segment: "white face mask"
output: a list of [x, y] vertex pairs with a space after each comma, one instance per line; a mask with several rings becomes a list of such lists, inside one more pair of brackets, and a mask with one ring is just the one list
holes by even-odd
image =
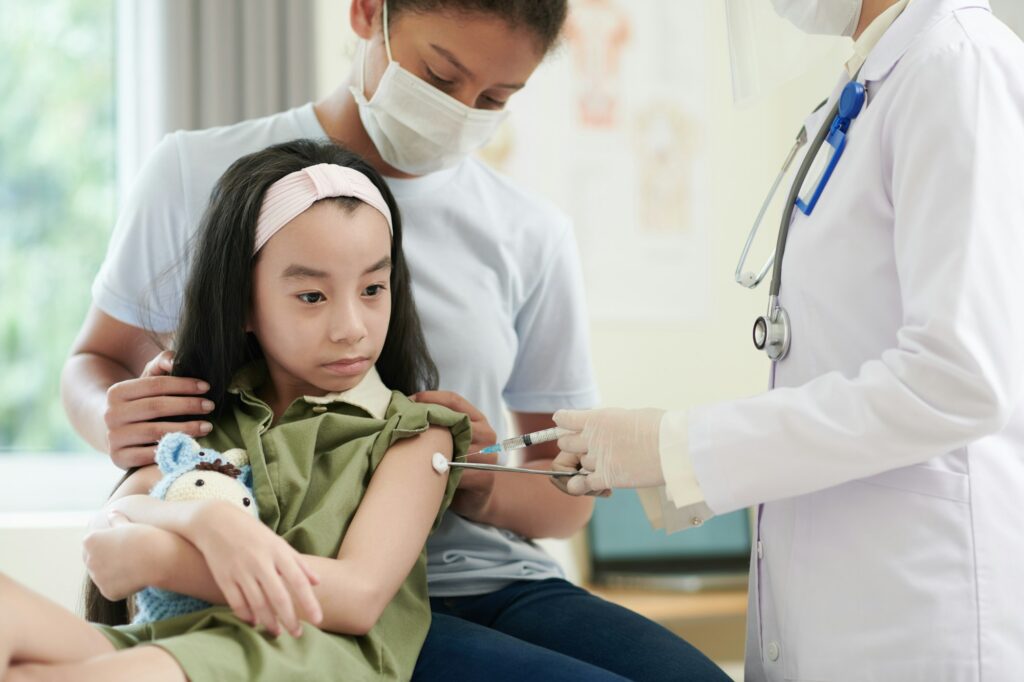
[[852, 36], [860, 17], [862, 6], [862, 0], [772, 0], [776, 11], [780, 16], [788, 20], [805, 33], [844, 36]]
[[387, 22], [387, 6], [385, 2], [383, 12], [384, 38], [389, 64], [371, 100], [365, 98], [365, 67], [367, 44], [363, 43], [360, 85], [350, 87], [364, 127], [383, 160], [394, 168], [409, 174], [420, 175], [457, 165], [470, 153], [487, 143], [507, 115], [508, 111], [473, 109], [435, 88], [403, 68], [392, 59]]

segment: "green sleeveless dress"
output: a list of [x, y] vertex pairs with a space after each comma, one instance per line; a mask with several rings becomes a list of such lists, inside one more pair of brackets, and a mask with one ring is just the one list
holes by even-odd
[[[394, 442], [417, 435], [433, 425], [451, 429], [457, 455], [465, 454], [470, 442], [470, 423], [466, 416], [435, 405], [419, 404], [394, 391], [383, 418], [374, 418], [365, 408], [340, 398], [320, 405], [297, 398], [274, 425], [272, 410], [254, 394], [265, 374], [261, 367], [251, 367], [239, 374], [228, 397], [230, 405], [201, 445], [223, 451], [237, 446], [247, 450], [253, 470], [254, 490], [262, 521], [301, 553], [334, 558], [377, 465]], [[216, 607], [154, 623], [113, 627], [97, 626], [119, 649], [144, 644], [158, 645], [174, 656], [192, 682], [240, 680], [409, 680], [430, 623], [425, 549], [372, 630], [364, 636], [337, 635], [304, 623], [302, 637], [294, 638], [286, 632], [275, 638], [237, 618], [228, 607]], [[437, 526], [454, 493], [460, 474], [452, 469], [435, 522]], [[427, 465], [424, 477], [435, 475]]]

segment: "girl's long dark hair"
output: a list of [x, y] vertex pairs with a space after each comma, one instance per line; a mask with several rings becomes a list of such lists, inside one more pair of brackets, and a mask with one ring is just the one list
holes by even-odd
[[[216, 419], [225, 405], [226, 392], [235, 373], [248, 363], [263, 356], [255, 337], [245, 331], [251, 303], [256, 223], [266, 190], [276, 181], [293, 172], [323, 162], [352, 168], [366, 175], [380, 191], [391, 212], [393, 223], [391, 287], [392, 309], [388, 331], [376, 367], [386, 387], [408, 394], [438, 387], [438, 371], [427, 350], [412, 294], [409, 270], [402, 249], [402, 220], [394, 198], [380, 174], [358, 155], [331, 142], [301, 139], [281, 144], [244, 156], [231, 165], [217, 182], [197, 234], [175, 342], [174, 375], [204, 379], [212, 387], [206, 396], [217, 405], [212, 415], [188, 415], [177, 420]], [[89, 580], [85, 592], [85, 611], [87, 620], [112, 625], [127, 622], [127, 602], [109, 602]], [[330, 199], [352, 210], [360, 202], [351, 198]]]
[[[374, 168], [356, 154], [328, 141], [294, 140], [243, 157], [230, 166], [214, 188], [210, 204], [201, 224], [183, 302], [179, 327], [175, 335], [174, 375], [201, 378], [212, 386], [208, 396], [220, 410], [231, 378], [241, 367], [262, 355], [255, 338], [244, 330], [251, 306], [255, 228], [265, 192], [274, 182], [295, 171], [323, 162], [352, 168], [366, 175], [382, 194], [393, 216], [391, 291], [392, 313], [384, 345], [376, 366], [384, 385], [407, 394], [438, 386], [438, 370], [429, 355], [413, 300], [409, 271], [402, 249], [402, 222], [396, 202], [383, 179]], [[353, 207], [351, 198], [342, 204]]]

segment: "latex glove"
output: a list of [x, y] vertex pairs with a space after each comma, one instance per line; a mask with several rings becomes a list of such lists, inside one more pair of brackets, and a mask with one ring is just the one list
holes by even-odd
[[575, 495], [590, 494], [616, 488], [639, 488], [665, 485], [660, 461], [659, 434], [664, 410], [652, 409], [630, 410], [610, 408], [582, 411], [560, 410], [553, 415], [557, 426], [577, 432], [559, 439], [558, 444], [561, 451], [552, 463], [552, 469], [593, 472], [570, 478], [565, 485], [566, 492]]

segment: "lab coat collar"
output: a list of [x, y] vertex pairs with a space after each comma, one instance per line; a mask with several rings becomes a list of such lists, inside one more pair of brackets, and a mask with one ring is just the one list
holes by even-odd
[[882, 80], [887, 76], [907, 51], [919, 35], [941, 19], [956, 11], [971, 8], [981, 8], [991, 11], [989, 0], [915, 0], [908, 5], [901, 15], [886, 32], [869, 55], [861, 71], [860, 80], [866, 82]]

